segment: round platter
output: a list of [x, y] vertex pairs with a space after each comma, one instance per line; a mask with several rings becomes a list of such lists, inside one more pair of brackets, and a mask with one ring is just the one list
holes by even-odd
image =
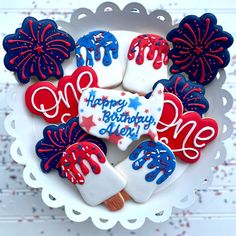
[[[79, 222], [84, 221], [90, 217], [95, 225], [99, 228], [104, 229], [109, 229], [119, 222], [127, 229], [136, 229], [142, 226], [146, 218], [158, 223], [167, 220], [171, 215], [173, 207], [184, 209], [192, 204], [195, 196], [194, 191], [198, 188], [205, 188], [211, 184], [212, 174], [211, 168], [219, 164], [224, 160], [226, 153], [223, 141], [231, 135], [233, 129], [231, 120], [225, 115], [232, 106], [232, 96], [226, 91], [222, 87], [226, 77], [224, 70], [221, 70], [215, 80], [211, 84], [206, 87], [206, 97], [209, 101], [210, 107], [206, 115], [211, 117], [217, 120], [219, 127], [219, 133], [217, 138], [202, 151], [201, 158], [198, 162], [193, 165], [189, 165], [178, 161], [175, 173], [163, 184], [158, 189], [148, 202], [143, 204], [139, 204], [132, 201], [127, 202], [122, 210], [115, 212], [110, 212], [102, 205], [92, 207], [86, 204], [81, 198], [78, 191], [67, 181], [58, 177], [58, 173], [51, 173], [46, 175], [40, 171], [40, 160], [36, 157], [35, 150], [35, 145], [42, 137], [43, 128], [47, 125], [41, 118], [31, 115], [26, 108], [24, 101], [24, 95], [25, 91], [30, 84], [26, 86], [22, 86], [16, 85], [7, 96], [7, 103], [13, 109], [5, 121], [5, 127], [8, 133], [16, 139], [11, 146], [11, 152], [12, 158], [20, 164], [25, 165], [23, 176], [26, 183], [33, 188], [42, 188], [42, 197], [44, 202], [49, 206], [54, 208], [64, 206], [66, 214], [72, 221]], [[148, 14], [145, 8], [141, 5], [137, 3], [128, 4], [122, 11], [118, 6], [112, 3], [104, 3], [97, 8], [95, 13], [88, 9], [82, 8], [77, 10], [72, 14], [70, 22], [58, 21], [59, 27], [73, 36], [75, 40], [84, 34], [97, 29], [108, 30], [112, 32], [117, 38], [120, 46], [120, 59], [122, 63], [124, 74], [127, 61], [127, 52], [129, 43], [133, 37], [141, 33], [155, 33], [165, 37], [167, 33], [176, 26], [172, 25], [172, 20], [170, 16], [166, 11], [160, 10], [156, 10]], [[115, 165], [126, 158], [136, 144], [134, 142], [125, 152], [121, 152], [115, 145], [107, 143], [108, 147], [108, 160]], [[74, 53], [69, 60], [63, 64], [65, 75], [70, 75], [76, 67], [75, 57]]]

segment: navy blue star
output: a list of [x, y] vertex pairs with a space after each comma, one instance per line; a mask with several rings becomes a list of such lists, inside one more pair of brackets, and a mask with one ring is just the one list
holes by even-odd
[[143, 104], [139, 102], [139, 98], [137, 97], [133, 98], [129, 98], [130, 102], [130, 103], [128, 107], [131, 107], [135, 110], [137, 110], [138, 106], [142, 105]]

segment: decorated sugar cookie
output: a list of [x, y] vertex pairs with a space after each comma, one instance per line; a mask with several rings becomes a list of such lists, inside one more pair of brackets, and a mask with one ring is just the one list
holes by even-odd
[[79, 68], [75, 70], [71, 76], [66, 76], [60, 79], [56, 88], [51, 82], [45, 81], [39, 82], [28, 87], [25, 94], [25, 101], [26, 105], [30, 112], [36, 115], [44, 117], [42, 118], [49, 123], [62, 123], [66, 122], [73, 117], [78, 116], [78, 103], [83, 90], [89, 87], [97, 87], [97, 77], [95, 73], [92, 68], [84, 66]]
[[162, 113], [163, 101], [163, 85], [159, 84], [153, 92], [149, 100], [142, 96], [123, 91], [99, 89], [97, 88], [89, 88], [84, 91], [80, 99], [79, 106], [79, 118], [80, 126], [89, 133], [98, 137], [107, 139], [110, 141], [115, 143], [121, 150], [125, 150], [133, 141], [138, 140], [141, 136], [145, 134], [149, 136], [154, 140], [157, 141], [156, 126]]
[[214, 119], [210, 118], [203, 118], [196, 112], [189, 112], [183, 113], [183, 106], [181, 102], [177, 96], [173, 94], [169, 93], [164, 93], [164, 102], [163, 111], [160, 119], [157, 125], [157, 129], [158, 139], [169, 146], [173, 152], [175, 156], [183, 161], [189, 163], [193, 163], [200, 159], [201, 154], [201, 150], [204, 148], [217, 137], [218, 131], [218, 127], [217, 123]]
[[190, 80], [195, 81], [201, 84], [205, 85], [211, 82], [216, 76], [218, 70], [227, 66], [230, 60], [230, 56], [227, 49], [233, 44], [233, 37], [228, 33], [224, 31], [221, 26], [217, 25], [217, 19], [213, 14], [207, 13], [199, 17], [192, 15], [190, 15], [184, 18], [180, 23], [178, 28], [174, 29], [168, 33], [167, 38], [173, 45], [173, 49], [170, 51], [169, 56], [173, 63], [170, 69], [171, 73], [175, 73], [184, 72], [188, 74]]
[[42, 171], [46, 173], [54, 169], [58, 169], [60, 174], [59, 162], [64, 153], [69, 146], [75, 144], [73, 143], [81, 142], [85, 141], [94, 143], [101, 148], [102, 151], [106, 154], [107, 149], [105, 143], [101, 140], [88, 134], [79, 126], [78, 120], [75, 116], [74, 118], [70, 119], [67, 123], [58, 125], [59, 126], [53, 125], [46, 126], [43, 132], [43, 138], [37, 143], [35, 148], [37, 156], [41, 159], [41, 167]]
[[[164, 86], [164, 91], [167, 92], [175, 94], [181, 101], [183, 105], [184, 109], [185, 112], [189, 111], [193, 111], [197, 112], [201, 115], [208, 111], [208, 107], [209, 109], [209, 104], [207, 100], [204, 95], [205, 95], [205, 88], [201, 84], [195, 83], [192, 82], [186, 79], [183, 75], [179, 74], [175, 74], [168, 80], [166, 79], [160, 80], [155, 83], [153, 87], [154, 90], [158, 83], [162, 83]], [[146, 95], [147, 98], [152, 94], [150, 93]]]
[[176, 160], [174, 155], [170, 148], [164, 144], [160, 142], [144, 141], [137, 146], [126, 159], [117, 165], [116, 168], [127, 180], [127, 184], [125, 188], [125, 192], [135, 201], [141, 203], [147, 201], [152, 195], [158, 187], [161, 184], [174, 172], [176, 164]]
[[138, 36], [134, 38], [130, 45], [128, 53], [128, 62], [123, 82], [123, 87], [127, 90], [141, 94], [146, 94], [150, 92], [154, 84], [157, 80], [167, 78], [167, 70], [168, 58], [169, 46], [166, 40], [161, 36], [153, 34], [144, 34]]
[[80, 67], [85, 65], [93, 68], [97, 74], [99, 87], [104, 88], [113, 87], [119, 85], [122, 81], [122, 69], [121, 64], [119, 58], [119, 45], [117, 40], [115, 36], [110, 32], [101, 30], [97, 30], [89, 33], [85, 35], [78, 39], [76, 46], [76, 50], [77, 66]]
[[108, 203], [108, 207], [112, 210], [117, 210], [123, 207], [124, 203], [123, 199], [119, 193], [126, 185], [126, 181], [122, 175], [113, 167], [109, 163], [106, 159], [105, 155], [101, 149], [95, 144], [90, 142], [83, 141], [74, 144], [68, 147], [64, 152], [59, 164], [61, 168], [63, 176], [67, 177], [69, 181], [77, 187], [83, 199], [90, 205], [95, 206], [103, 202], [107, 205], [106, 201], [112, 197], [116, 203], [118, 199], [118, 204], [122, 204], [119, 206], [110, 206]]
[[3, 39], [3, 46], [7, 53], [4, 59], [4, 64], [8, 70], [16, 72], [19, 82], [24, 83], [28, 83], [31, 76], [36, 76], [40, 80], [46, 80], [52, 76], [58, 79], [63, 76], [63, 70], [61, 65], [64, 60], [70, 57], [70, 53], [75, 49], [75, 44], [73, 38], [67, 33], [58, 29], [56, 23], [52, 20], [47, 19], [38, 21], [32, 17], [26, 17], [22, 24], [22, 27], [17, 29], [14, 34], [8, 35]]

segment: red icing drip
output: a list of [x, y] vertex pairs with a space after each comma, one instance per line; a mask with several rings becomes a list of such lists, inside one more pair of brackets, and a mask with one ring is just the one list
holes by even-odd
[[33, 21], [31, 20], [29, 20], [29, 25], [32, 37], [34, 38], [35, 41], [36, 39], [33, 29]]
[[60, 43], [60, 42], [65, 44], [65, 45], [69, 47], [70, 45], [71, 47], [71, 43], [64, 40], [56, 39], [54, 40], [52, 40], [46, 43], [46, 45], [48, 45], [54, 42], [59, 43]]
[[128, 53], [128, 59], [130, 60], [134, 59], [136, 50], [138, 50], [138, 53], [136, 57], [136, 63], [140, 65], [143, 64], [144, 60], [145, 49], [149, 46], [149, 50], [147, 54], [147, 59], [149, 60], [153, 60], [154, 58], [153, 65], [154, 69], [159, 69], [162, 65], [163, 62], [166, 66], [168, 62], [168, 58], [169, 46], [166, 40], [163, 38], [157, 35], [153, 34], [146, 34], [144, 35], [140, 35], [138, 36], [131, 42]]
[[44, 40], [45, 33], [50, 29], [53, 27], [51, 26], [53, 25], [49, 24], [43, 29], [43, 31], [41, 35], [41, 38], [40, 39], [42, 43]]
[[[105, 155], [102, 151], [96, 144], [88, 142], [78, 142], [68, 147], [64, 153], [59, 163], [60, 166], [62, 171], [62, 174], [65, 175], [72, 184], [83, 184], [85, 183], [84, 176], [85, 176], [90, 173], [89, 172], [89, 168], [85, 165], [84, 161], [89, 164], [89, 165], [91, 169], [94, 174], [98, 174], [101, 172], [101, 168], [99, 163], [105, 163], [106, 159]], [[92, 155], [96, 155], [96, 158], [92, 157]], [[79, 167], [79, 169], [76, 168], [77, 164]]]
[[45, 39], [45, 43], [49, 38], [53, 38], [52, 37], [60, 35], [60, 33], [57, 33], [50, 35], [46, 38]]
[[57, 48], [50, 47], [45, 49], [47, 50], [45, 51], [55, 51], [55, 50], [60, 52], [61, 53], [67, 58], [70, 56], [62, 50]]
[[33, 45], [33, 43], [25, 40], [10, 40], [10, 38], [7, 42], [10, 44], [16, 43], [20, 42], [18, 43], [25, 43]]
[[39, 57], [37, 65], [38, 65], [38, 70], [40, 74], [40, 76], [42, 79], [46, 79], [46, 77], [43, 73], [41, 69], [41, 63], [40, 65], [41, 57]]
[[22, 68], [22, 79], [26, 79], [27, 78], [25, 74], [25, 68], [27, 64], [27, 63], [35, 56], [31, 54], [30, 58], [29, 56], [28, 58], [24, 63], [24, 64]]

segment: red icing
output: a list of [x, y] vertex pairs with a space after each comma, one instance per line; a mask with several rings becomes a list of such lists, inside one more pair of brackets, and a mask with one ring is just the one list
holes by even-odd
[[128, 59], [130, 60], [134, 59], [134, 58], [136, 54], [136, 50], [138, 49], [138, 53], [136, 57], [136, 63], [140, 65], [144, 63], [145, 49], [149, 46], [149, 50], [147, 54], [147, 59], [149, 60], [153, 60], [154, 58], [153, 66], [155, 69], [159, 69], [162, 65], [163, 62], [166, 66], [168, 63], [168, 58], [169, 46], [166, 40], [163, 38], [157, 35], [153, 34], [143, 34], [145, 35], [140, 35], [138, 36], [131, 42], [128, 53]]
[[69, 181], [73, 184], [83, 184], [85, 183], [85, 179], [84, 177], [89, 174], [89, 171], [88, 164], [94, 174], [98, 174], [101, 172], [101, 168], [99, 163], [105, 163], [106, 159], [105, 155], [102, 151], [96, 144], [88, 142], [78, 142], [68, 147], [61, 158], [59, 163], [62, 173], [62, 175], [67, 177]]
[[218, 126], [215, 120], [211, 118], [203, 118], [196, 112], [189, 112], [183, 113], [183, 106], [181, 102], [177, 96], [169, 93], [165, 93], [165, 97], [163, 110], [162, 115], [159, 122], [157, 126], [157, 131], [159, 140], [167, 144], [171, 149], [174, 153], [176, 157], [178, 157], [183, 161], [189, 163], [193, 163], [197, 161], [200, 157], [200, 153], [201, 149], [205, 147], [209, 143], [216, 138], [218, 131]]
[[[36, 83], [30, 86], [26, 91], [25, 95], [25, 99], [26, 105], [31, 112], [36, 115], [41, 116], [49, 123], [59, 123], [68, 121], [70, 118], [78, 115], [78, 102], [81, 96], [81, 92], [78, 88], [82, 89], [88, 87], [98, 87], [98, 82], [96, 74], [92, 68], [84, 66], [79, 68], [75, 70], [71, 76], [65, 76], [59, 80], [57, 88], [52, 83], [45, 81]], [[33, 66], [31, 69], [33, 70]]]

